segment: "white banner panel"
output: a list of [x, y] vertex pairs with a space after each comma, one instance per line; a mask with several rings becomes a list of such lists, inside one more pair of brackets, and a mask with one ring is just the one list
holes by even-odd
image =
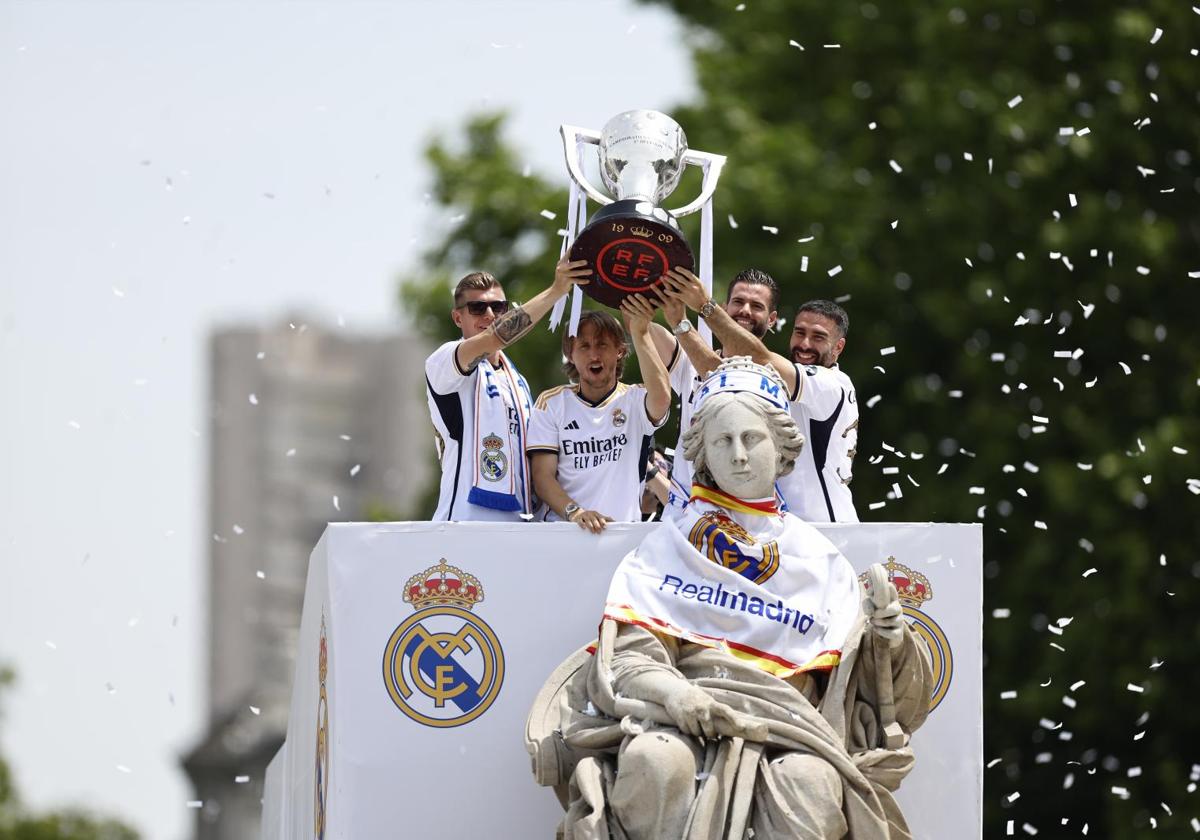
[[[552, 792], [535, 785], [523, 744], [524, 722], [533, 698], [555, 666], [594, 637], [613, 568], [653, 525], [615, 524], [598, 538], [571, 524], [397, 523], [330, 525], [312, 557], [305, 600], [283, 778], [268, 774], [263, 836], [331, 840], [382, 837], [460, 838], [468, 836], [551, 837], [562, 812]], [[820, 526], [859, 571], [894, 557], [894, 574], [910, 581], [905, 611], [931, 646], [940, 679], [936, 709], [914, 739], [918, 763], [898, 796], [917, 838], [980, 837], [982, 814], [982, 636], [981, 529], [978, 525], [863, 524]], [[421, 574], [442, 562], [463, 572], [465, 585], [451, 592], [412, 591]], [[326, 673], [320, 680], [322, 625], [324, 629]], [[288, 813], [283, 826], [271, 825], [281, 811]]]

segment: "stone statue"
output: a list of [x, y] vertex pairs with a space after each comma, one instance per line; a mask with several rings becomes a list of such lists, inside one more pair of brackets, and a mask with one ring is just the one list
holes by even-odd
[[904, 621], [895, 587], [879, 564], [871, 568], [864, 591], [848, 562], [817, 529], [776, 508], [774, 481], [792, 469], [804, 440], [787, 411], [786, 390], [774, 372], [740, 357], [724, 361], [699, 389], [694, 419], [682, 442], [695, 474], [692, 499], [680, 518], [662, 524], [622, 561], [611, 582], [598, 642], [564, 662], [541, 690], [528, 719], [526, 737], [538, 783], [553, 786], [566, 811], [558, 835], [568, 840], [712, 838], [909, 838], [911, 833], [892, 795], [914, 764], [909, 739], [928, 714], [933, 675], [924, 645]]

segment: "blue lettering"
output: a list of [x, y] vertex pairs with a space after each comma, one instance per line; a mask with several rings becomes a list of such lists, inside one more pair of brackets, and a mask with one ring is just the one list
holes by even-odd
[[698, 589], [695, 584], [685, 584], [682, 589], [682, 597], [690, 599], [693, 598], [697, 595]]
[[669, 574], [665, 576], [663, 581], [659, 588], [659, 592], [665, 587], [673, 584], [675, 588], [676, 594], [678, 594], [679, 587], [684, 583], [680, 578]]
[[771, 396], [778, 398], [780, 390], [778, 383], [773, 383], [765, 376], [761, 376], [760, 390], [767, 392]]

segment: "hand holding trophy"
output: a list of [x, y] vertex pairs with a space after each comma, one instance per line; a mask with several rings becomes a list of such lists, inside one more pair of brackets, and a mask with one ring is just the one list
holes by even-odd
[[[689, 150], [683, 129], [667, 115], [651, 110], [632, 110], [611, 118], [600, 133], [567, 125], [561, 127], [568, 170], [572, 178], [590, 199], [603, 205], [574, 241], [569, 252], [570, 260], [587, 260], [594, 270], [594, 279], [582, 290], [599, 302], [617, 309], [626, 296], [649, 292], [659, 278], [675, 267], [695, 269], [694, 252], [681, 234], [676, 218], [697, 211], [712, 198], [725, 157]], [[699, 196], [689, 204], [671, 211], [660, 206], [677, 187], [687, 164], [702, 166], [706, 171], [705, 184]], [[580, 143], [597, 144], [602, 180], [615, 199], [593, 186], [584, 175], [579, 156]]]

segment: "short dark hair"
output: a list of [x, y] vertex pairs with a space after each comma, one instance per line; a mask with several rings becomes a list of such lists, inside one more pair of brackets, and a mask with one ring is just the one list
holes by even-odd
[[821, 299], [815, 299], [802, 304], [797, 311], [797, 315], [804, 312], [811, 312], [826, 317], [834, 322], [842, 338], [848, 336], [849, 316], [845, 309], [832, 301]]
[[[625, 361], [628, 355], [628, 342], [623, 328], [618, 320], [608, 312], [596, 310], [585, 310], [581, 312], [578, 324], [577, 335], [582, 332], [585, 325], [591, 325], [598, 336], [607, 336], [625, 351], [617, 365], [617, 377], [619, 381], [623, 377]], [[564, 330], [562, 340], [563, 370], [572, 384], [579, 381], [579, 372], [570, 357], [574, 347], [575, 336], [569, 336], [569, 330]]]
[[466, 291], [471, 290], [483, 291], [495, 287], [502, 287], [498, 280], [488, 272], [476, 271], [467, 274], [459, 280], [454, 289], [454, 307], [462, 305], [462, 298]]
[[729, 285], [726, 298], [726, 304], [731, 298], [734, 287], [739, 284], [758, 285], [767, 287], [770, 291], [770, 310], [775, 312], [778, 308], [780, 290], [777, 282], [766, 272], [756, 268], [749, 268], [738, 273]]

